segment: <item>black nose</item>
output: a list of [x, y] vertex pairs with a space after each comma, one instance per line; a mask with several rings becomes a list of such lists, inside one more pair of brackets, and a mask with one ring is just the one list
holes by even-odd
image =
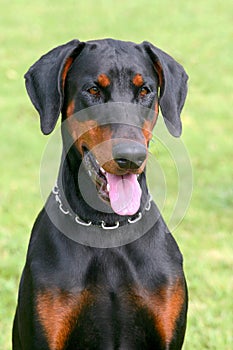
[[132, 141], [128, 142], [124, 142], [113, 146], [112, 154], [115, 161], [119, 166], [120, 168], [125, 169], [138, 169], [142, 164], [145, 160], [147, 155], [147, 150], [145, 146], [139, 143]]

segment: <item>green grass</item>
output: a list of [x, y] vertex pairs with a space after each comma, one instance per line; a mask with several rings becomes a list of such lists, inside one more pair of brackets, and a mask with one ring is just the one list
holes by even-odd
[[[184, 349], [189, 350], [197, 349], [230, 350], [232, 345], [233, 309], [232, 289], [233, 285], [232, 273], [233, 255], [232, 247], [233, 169], [232, 165], [233, 133], [232, 113], [233, 85], [232, 73], [233, 69], [232, 22], [233, 3], [229, 0], [161, 1], [148, 0], [143, 2], [138, 0], [123, 1], [103, 0], [97, 1], [49, 1], [44, 0], [29, 2], [25, 0], [11, 1], [2, 0], [0, 19], [0, 108], [1, 118], [0, 133], [1, 139], [0, 213], [1, 217], [0, 232], [0, 349], [10, 350], [11, 326], [15, 307], [19, 278], [24, 262], [31, 226], [43, 202], [39, 190], [39, 166], [41, 157], [47, 138], [40, 134], [38, 118], [25, 92], [23, 74], [38, 57], [53, 47], [75, 38], [83, 40], [105, 37], [110, 37], [139, 42], [147, 39], [168, 52], [184, 65], [190, 76], [189, 87], [189, 95], [183, 114], [184, 132], [182, 138], [190, 154], [194, 176], [194, 185], [192, 199], [188, 212], [182, 222], [174, 233], [185, 258], [185, 270], [189, 287], [190, 300], [187, 332]], [[169, 161], [163, 148], [156, 141], [152, 148], [161, 163], [169, 167]], [[171, 181], [167, 202], [168, 209], [172, 202], [176, 184]], [[170, 211], [165, 207], [165, 214]]]

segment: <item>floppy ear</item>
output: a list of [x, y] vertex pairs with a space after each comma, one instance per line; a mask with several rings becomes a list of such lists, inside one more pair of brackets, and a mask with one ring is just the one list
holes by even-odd
[[77, 40], [73, 40], [50, 51], [39, 59], [28, 71], [25, 75], [27, 91], [34, 106], [39, 113], [40, 117], [41, 129], [44, 134], [48, 134], [52, 132], [55, 126], [61, 110], [63, 102], [63, 91], [66, 75], [73, 61], [83, 48], [85, 44]]
[[186, 97], [187, 93], [187, 83], [188, 77], [183, 67], [170, 56], [150, 43], [148, 42], [143, 42], [142, 44], [154, 64], [156, 70], [159, 77], [160, 93], [160, 98], [159, 102], [166, 126], [171, 134], [176, 137], [180, 137], [182, 130], [182, 126], [180, 116]]

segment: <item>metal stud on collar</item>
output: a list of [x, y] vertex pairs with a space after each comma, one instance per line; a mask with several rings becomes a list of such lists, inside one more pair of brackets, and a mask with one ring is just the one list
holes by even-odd
[[116, 225], [111, 226], [107, 226], [105, 222], [103, 220], [101, 223], [101, 227], [106, 230], [110, 230], [118, 228], [120, 224], [118, 220], [115, 224]]
[[133, 219], [128, 218], [128, 221], [130, 224], [138, 222], [140, 219], [141, 221], [142, 215], [142, 214], [143, 213], [139, 212], [136, 217], [137, 218]]
[[147, 204], [145, 208], [146, 211], [149, 211], [151, 209], [151, 205], [152, 199], [153, 199], [151, 195], [149, 193], [149, 197], [150, 196]]
[[86, 222], [80, 219], [79, 216], [76, 215], [75, 218], [76, 223], [77, 223], [84, 226], [90, 226], [92, 223], [92, 221], [90, 221]]
[[69, 210], [64, 208], [61, 200], [59, 194], [59, 190], [57, 186], [58, 185], [55, 185], [52, 191], [53, 193], [54, 195], [55, 193], [55, 199], [58, 204], [59, 204], [59, 208], [62, 213], [66, 215], [70, 214], [71, 215], [69, 211]]

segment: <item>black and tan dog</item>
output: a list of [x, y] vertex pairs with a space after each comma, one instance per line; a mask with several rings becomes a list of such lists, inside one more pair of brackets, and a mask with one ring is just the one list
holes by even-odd
[[[63, 158], [57, 185], [37, 219], [32, 232], [26, 263], [21, 280], [18, 301], [13, 330], [13, 350], [85, 350], [92, 349], [107, 350], [156, 349], [177, 350], [182, 348], [186, 324], [187, 302], [187, 291], [182, 265], [182, 256], [177, 245], [149, 196], [146, 184], [145, 169], [149, 144], [160, 106], [167, 127], [171, 134], [177, 137], [181, 134], [180, 114], [187, 94], [187, 76], [183, 68], [174, 59], [148, 42], [138, 44], [108, 39], [84, 43], [74, 40], [47, 53], [30, 68], [26, 75], [26, 87], [33, 104], [40, 114], [41, 128], [44, 134], [52, 133], [61, 111], [63, 123]], [[82, 164], [89, 195], [96, 193], [101, 208], [106, 205], [106, 211], [90, 204], [83, 197], [78, 176]], [[115, 240], [120, 234], [124, 243], [91, 244], [86, 238], [93, 234]], [[120, 104], [153, 111], [153, 115], [144, 113], [142, 118]], [[103, 121], [99, 122], [100, 113], [93, 113], [108, 105]], [[124, 237], [130, 232], [131, 236], [125, 244]], [[72, 232], [74, 220], [76, 239]], [[82, 114], [86, 109], [92, 112]]]

